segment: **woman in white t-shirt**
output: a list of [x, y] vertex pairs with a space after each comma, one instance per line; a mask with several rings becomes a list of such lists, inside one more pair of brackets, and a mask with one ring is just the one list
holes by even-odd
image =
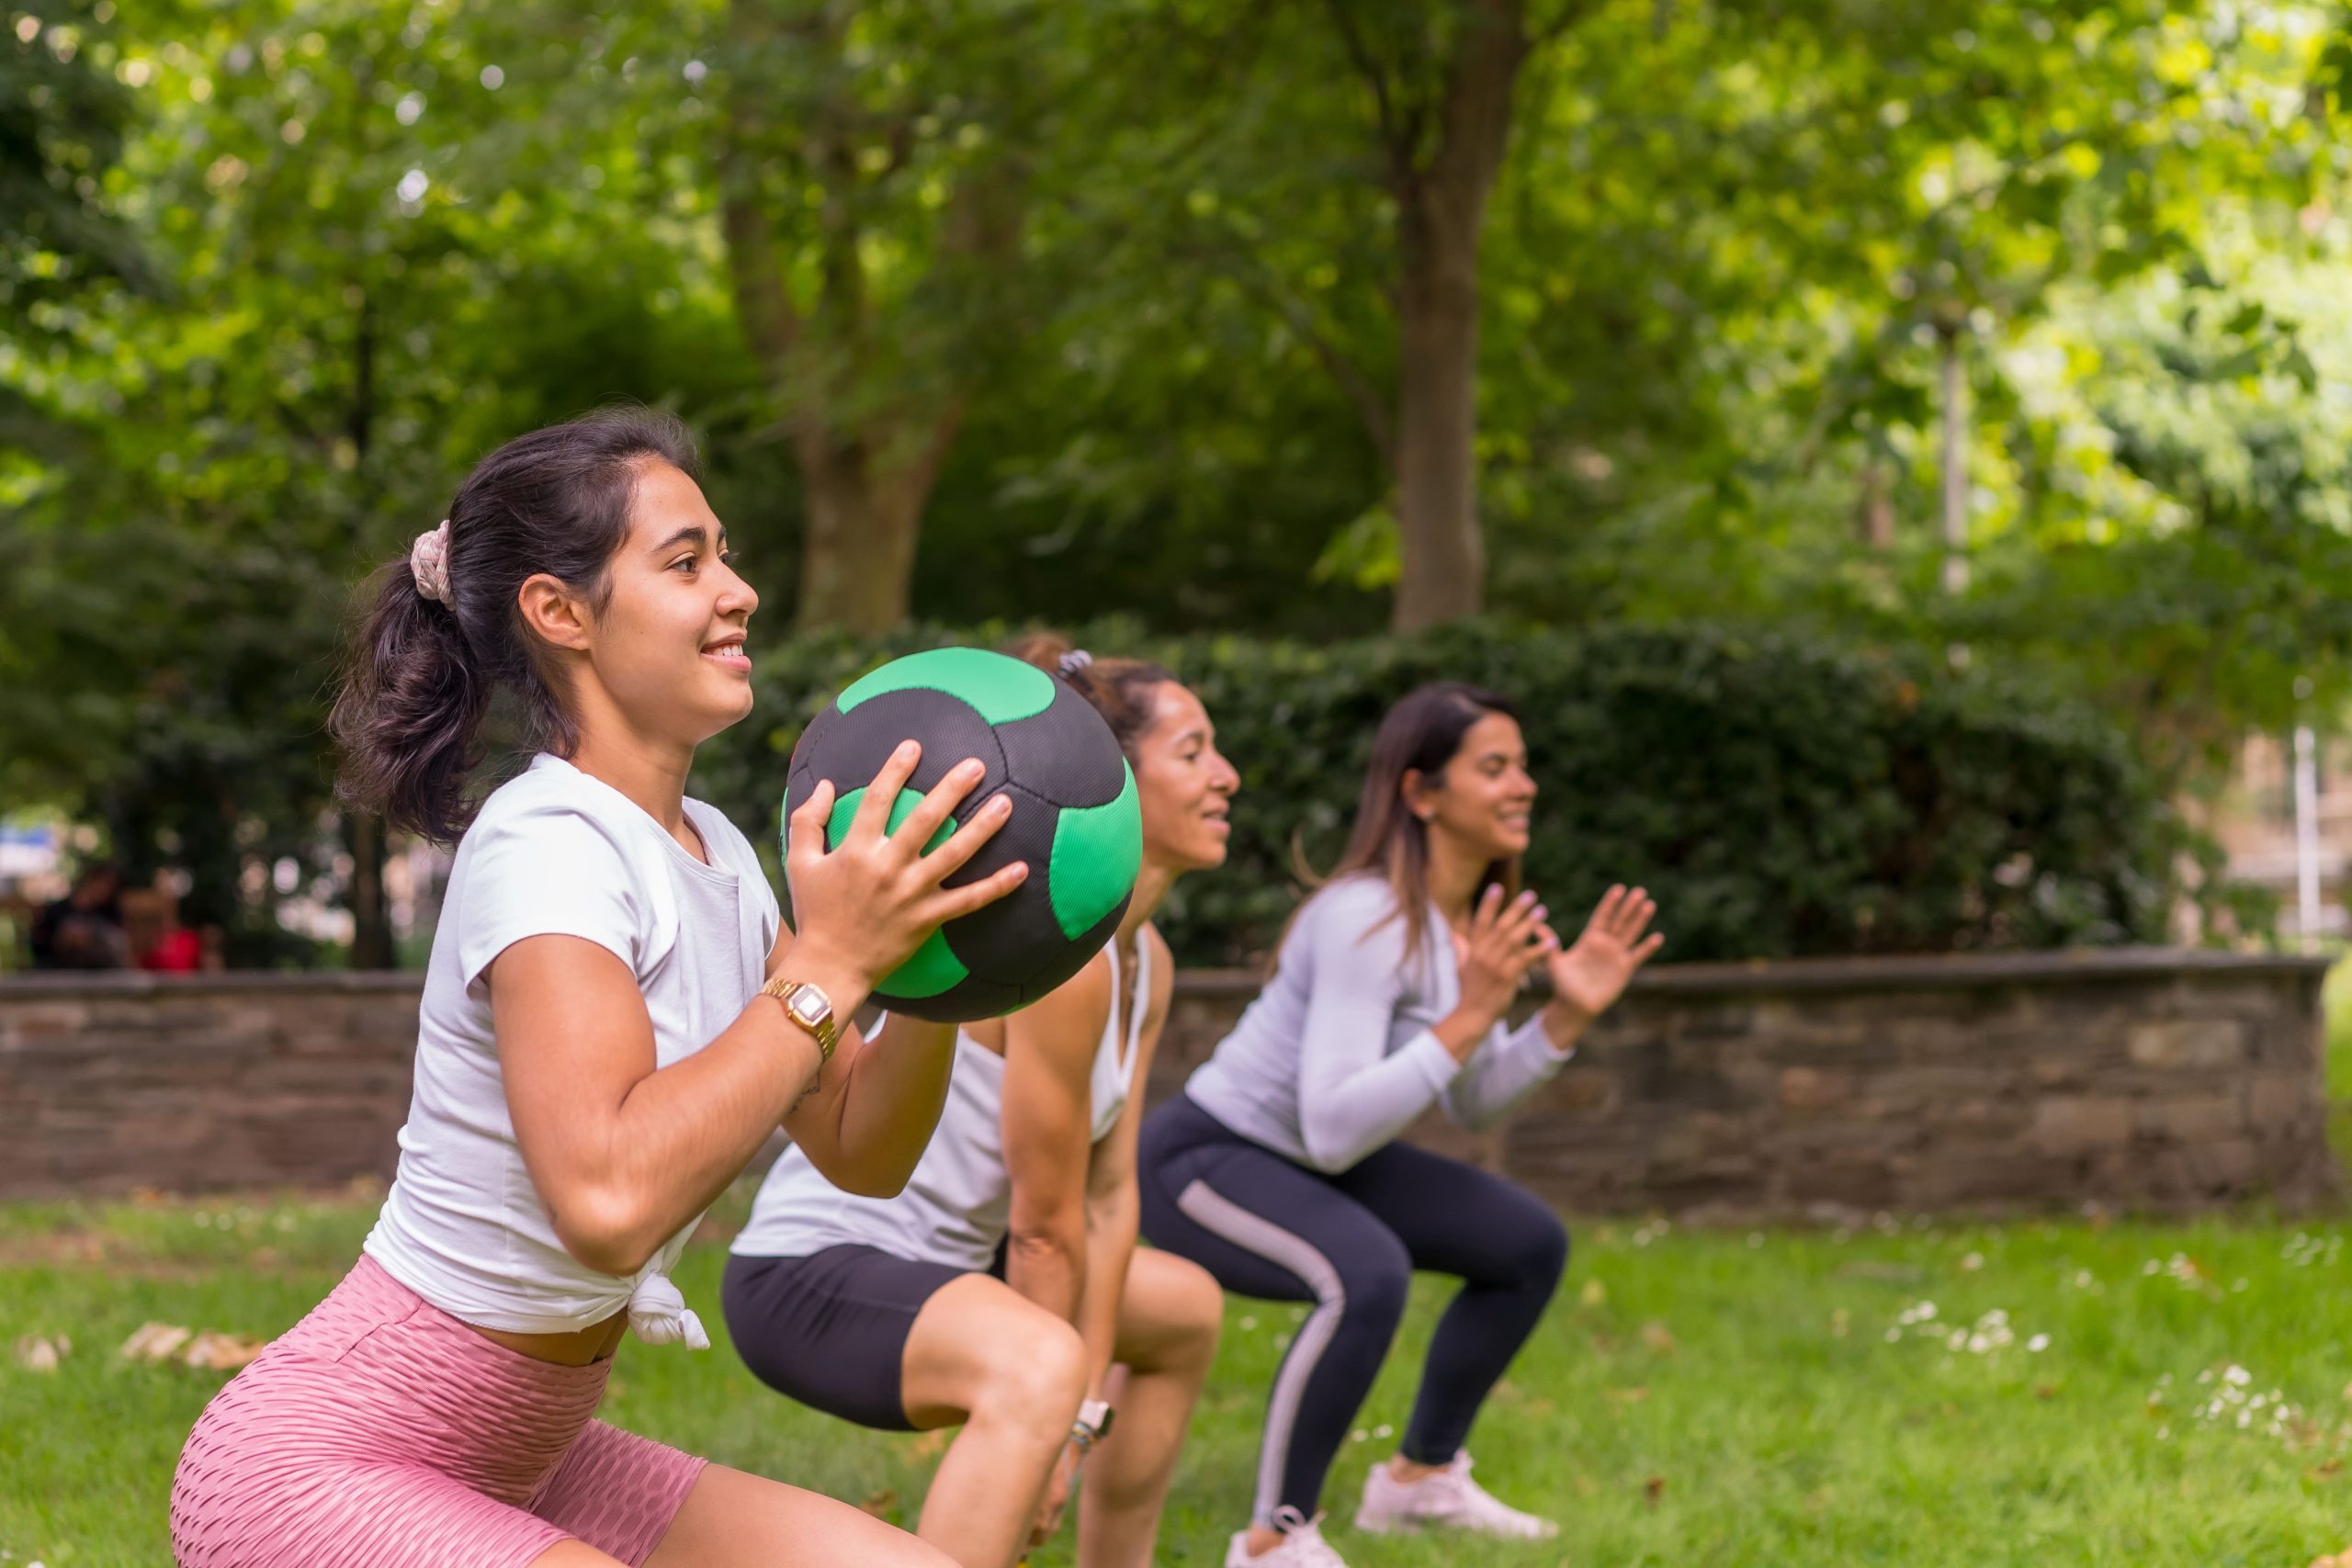
[[[952, 1060], [953, 1027], [897, 1021], [870, 1042], [837, 1023], [939, 923], [1005, 895], [1026, 873], [1018, 863], [962, 889], [942, 886], [1004, 819], [986, 807], [932, 855], [920, 850], [981, 774], [976, 762], [933, 759], [928, 795], [895, 834], [882, 817], [922, 761], [910, 742], [881, 771], [842, 843], [822, 851], [830, 789], [803, 807], [787, 867], [801, 930], [787, 933], [751, 846], [719, 812], [683, 795], [697, 744], [745, 716], [752, 702], [743, 627], [758, 599], [729, 567], [723, 530], [696, 486], [692, 440], [666, 415], [615, 410], [517, 438], [482, 460], [441, 524], [379, 577], [335, 712], [349, 803], [458, 848], [423, 994], [413, 1103], [395, 1182], [353, 1273], [210, 1404], [184, 1449], [170, 1506], [175, 1559], [186, 1568], [574, 1568], [619, 1562], [661, 1568], [847, 1562], [936, 1568], [933, 1550], [839, 1502], [697, 1460], [592, 1420], [623, 1330], [655, 1343], [708, 1344], [668, 1276], [699, 1215], [781, 1122], [816, 1167], [848, 1191], [889, 1193], [904, 1182], [938, 1119]], [[492, 696], [505, 693], [538, 750], [527, 770], [476, 806], [464, 794]]]

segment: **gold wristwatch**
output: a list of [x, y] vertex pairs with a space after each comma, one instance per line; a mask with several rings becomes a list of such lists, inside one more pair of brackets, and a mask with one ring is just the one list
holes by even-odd
[[812, 984], [778, 976], [761, 987], [760, 994], [772, 997], [782, 1003], [788, 1017], [815, 1038], [820, 1051], [820, 1066], [830, 1062], [840, 1033], [831, 999], [822, 989]]

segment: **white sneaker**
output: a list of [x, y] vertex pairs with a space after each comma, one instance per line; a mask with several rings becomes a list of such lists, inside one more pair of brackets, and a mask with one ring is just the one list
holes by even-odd
[[1346, 1568], [1344, 1562], [1320, 1534], [1321, 1513], [1309, 1519], [1287, 1504], [1275, 1511], [1272, 1526], [1283, 1533], [1281, 1542], [1263, 1553], [1253, 1556], [1248, 1551], [1246, 1531], [1232, 1535], [1225, 1568]]
[[1463, 1450], [1445, 1467], [1410, 1483], [1396, 1481], [1385, 1462], [1375, 1465], [1365, 1479], [1363, 1501], [1354, 1521], [1356, 1528], [1368, 1533], [1408, 1532], [1429, 1527], [1466, 1530], [1511, 1539], [1549, 1539], [1559, 1534], [1556, 1523], [1508, 1506], [1472, 1481], [1470, 1456]]

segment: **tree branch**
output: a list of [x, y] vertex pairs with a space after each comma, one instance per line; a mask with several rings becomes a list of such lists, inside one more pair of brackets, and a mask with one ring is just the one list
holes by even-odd
[[1349, 0], [1327, 0], [1333, 22], [1357, 71], [1372, 92], [1380, 140], [1388, 154], [1393, 177], [1402, 181], [1412, 168], [1414, 153], [1419, 139], [1420, 115], [1415, 114], [1408, 120], [1399, 115], [1390, 92], [1387, 75], [1349, 13]]

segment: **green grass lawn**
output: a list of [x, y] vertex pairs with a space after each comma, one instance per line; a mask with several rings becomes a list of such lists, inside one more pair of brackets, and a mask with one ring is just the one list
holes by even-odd
[[[1561, 1541], [1528, 1547], [1363, 1540], [1344, 1526], [1364, 1470], [1391, 1447], [1442, 1291], [1429, 1280], [1328, 1495], [1335, 1541], [1356, 1568], [1467, 1562], [1504, 1565], [1993, 1564], [2288, 1565], [2352, 1543], [2352, 1258], [2338, 1226], [2254, 1216], [2186, 1225], [2082, 1222], [1964, 1225], [1890, 1219], [1846, 1231], [1689, 1232], [1628, 1220], [1583, 1225], [1561, 1296], [1473, 1435], [1480, 1477], [1506, 1499], [1562, 1519]], [[0, 1206], [0, 1568], [164, 1565], [168, 1479], [185, 1432], [224, 1374], [122, 1359], [117, 1348], [145, 1321], [267, 1337], [290, 1325], [341, 1276], [373, 1215], [373, 1201], [357, 1196]], [[917, 1438], [865, 1433], [793, 1406], [756, 1385], [723, 1345], [704, 1355], [630, 1344], [621, 1354], [606, 1411], [615, 1421], [738, 1466], [824, 1490], [910, 1524], [935, 1452]], [[1261, 1400], [1298, 1309], [1237, 1301], [1173, 1499], [1160, 1560], [1214, 1566], [1246, 1506]], [[2338, 1150], [2352, 1165], [2352, 977], [2331, 985], [2331, 1078]], [[716, 1335], [719, 1246], [690, 1249], [679, 1279]], [[57, 1371], [26, 1371], [14, 1348], [31, 1335], [73, 1339]], [[1038, 1568], [1069, 1563], [1068, 1538], [1032, 1559]]]
[[[2328, 1230], [2287, 1223], [1933, 1224], [1889, 1220], [1852, 1231], [1692, 1233], [1623, 1221], [1586, 1226], [1559, 1299], [1475, 1434], [1480, 1476], [1503, 1496], [1562, 1518], [1562, 1540], [1526, 1548], [1363, 1540], [1339, 1522], [1332, 1537], [1354, 1564], [2301, 1564], [2352, 1540], [2352, 1260]], [[223, 1374], [122, 1360], [116, 1349], [145, 1320], [266, 1336], [287, 1327], [340, 1276], [372, 1214], [365, 1200], [0, 1207], [0, 1345], [30, 1334], [71, 1336], [74, 1348], [52, 1373], [0, 1361], [0, 1564], [74, 1568], [167, 1562], [164, 1498], [180, 1438]], [[618, 1364], [607, 1414], [617, 1422], [739, 1466], [820, 1488], [910, 1522], [930, 1461], [917, 1438], [865, 1433], [793, 1406], [757, 1386], [723, 1346], [703, 1355], [630, 1344]], [[1215, 1564], [1246, 1500], [1259, 1408], [1295, 1309], [1237, 1301], [1163, 1535], [1162, 1562]], [[1329, 1503], [1340, 1517], [1408, 1408], [1415, 1362], [1442, 1294], [1425, 1280], [1399, 1348], [1337, 1468]], [[718, 1247], [690, 1251], [680, 1282], [715, 1332]], [[1041, 1568], [1069, 1562], [1067, 1540], [1033, 1559]]]

